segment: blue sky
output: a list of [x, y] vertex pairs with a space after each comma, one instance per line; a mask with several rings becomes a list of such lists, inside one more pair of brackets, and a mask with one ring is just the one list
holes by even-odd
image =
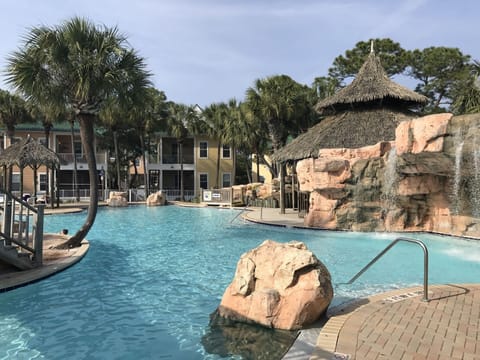
[[[205, 105], [234, 98], [242, 101], [246, 90], [256, 79], [278, 74], [287, 74], [298, 82], [310, 85], [315, 77], [326, 75], [335, 57], [354, 47], [358, 41], [366, 41], [371, 38], [390, 38], [410, 50], [434, 46], [458, 47], [463, 53], [480, 60], [479, 48], [480, 43], [476, 34], [480, 4], [473, 0], [450, 1], [444, 0], [271, 0], [143, 0], [128, 1], [113, 0], [15, 0], [2, 2], [0, 17], [0, 70], [5, 70], [6, 57], [20, 46], [22, 37], [30, 27], [40, 25], [54, 26], [73, 16], [85, 16], [96, 23], [118, 27], [128, 38], [129, 42], [146, 60], [156, 88], [164, 91], [169, 99], [180, 103]], [[1, 74], [0, 88], [8, 88]]]

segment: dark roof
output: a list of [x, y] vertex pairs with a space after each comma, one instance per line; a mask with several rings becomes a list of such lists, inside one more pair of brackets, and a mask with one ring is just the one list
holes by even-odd
[[394, 111], [387, 109], [367, 109], [355, 111], [347, 111], [327, 117], [304, 133], [300, 135], [287, 145], [275, 152], [272, 156], [272, 160], [281, 162], [299, 160], [312, 157], [316, 158], [320, 149], [329, 148], [358, 148], [369, 145], [373, 145], [381, 141], [391, 141], [395, 139], [395, 131], [398, 124], [402, 121], [412, 118], [413, 114]]
[[60, 160], [57, 154], [53, 151], [47, 148], [38, 142], [29, 135], [24, 139], [6, 148], [0, 155], [0, 166], [8, 166], [16, 165], [21, 168], [24, 168], [28, 166], [35, 169], [42, 165], [45, 165], [51, 168], [58, 168], [60, 165]]
[[[24, 131], [36, 131], [43, 132], [44, 128], [42, 124], [38, 122], [31, 122], [27, 123], [19, 123], [15, 125], [15, 130]], [[66, 121], [57, 122], [53, 123], [52, 127], [51, 132], [62, 132], [71, 131], [71, 126], [70, 122]], [[79, 124], [76, 121], [74, 124], [74, 132], [79, 132], [80, 130]], [[0, 128], [4, 128], [1, 125]]]
[[318, 112], [329, 116], [313, 127], [273, 154], [272, 160], [283, 162], [318, 156], [318, 150], [325, 148], [359, 148], [364, 146], [373, 145], [381, 141], [391, 141], [395, 139], [395, 130], [400, 122], [418, 116], [411, 109], [427, 102], [426, 97], [397, 84], [388, 78], [379, 60], [372, 51], [351, 84], [342, 89], [332, 96], [318, 102], [315, 108]]
[[329, 110], [332, 111], [344, 110], [348, 106], [360, 103], [366, 103], [374, 101], [384, 101], [393, 102], [405, 108], [415, 107], [428, 102], [428, 98], [394, 82], [388, 77], [380, 62], [380, 59], [376, 56], [374, 52], [371, 52], [352, 83], [340, 90], [332, 96], [318, 102], [315, 108], [318, 112], [322, 113]]

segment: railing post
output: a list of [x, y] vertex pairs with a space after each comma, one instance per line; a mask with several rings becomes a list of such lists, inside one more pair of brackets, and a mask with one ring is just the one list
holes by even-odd
[[12, 233], [11, 231], [12, 225], [11, 226], [12, 216], [12, 201], [13, 201], [11, 197], [8, 193], [4, 193], [5, 198], [4, 206], [5, 206], [3, 217], [3, 227], [2, 231], [8, 236], [11, 237]]
[[383, 250], [376, 256], [366, 265], [353, 277], [345, 284], [351, 284], [357, 279], [369, 268], [396, 244], [401, 241], [412, 243], [419, 245], [422, 249], [424, 254], [424, 279], [423, 283], [424, 291], [424, 295], [422, 301], [429, 302], [428, 295], [428, 250], [426, 246], [423, 242], [419, 240], [400, 237], [396, 239]]
[[37, 266], [41, 266], [43, 262], [43, 229], [44, 213], [44, 209], [45, 205], [40, 203], [37, 207], [37, 213], [34, 214], [34, 225], [33, 223], [35, 229], [34, 234], [34, 247], [33, 245], [35, 251], [34, 256], [34, 260]]

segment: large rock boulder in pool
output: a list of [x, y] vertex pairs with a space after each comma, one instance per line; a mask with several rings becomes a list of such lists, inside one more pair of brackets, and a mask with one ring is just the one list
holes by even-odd
[[111, 207], [123, 207], [128, 206], [127, 198], [127, 194], [125, 192], [121, 192], [111, 191], [109, 195], [109, 199], [107, 199], [107, 205]]
[[285, 244], [267, 240], [258, 247], [242, 255], [238, 263], [234, 279], [225, 292], [217, 311], [220, 316], [233, 320], [243, 322], [253, 322], [269, 327], [288, 330], [299, 329], [316, 321], [327, 308], [333, 297], [333, 292], [330, 273], [327, 269], [303, 243], [294, 241]]
[[148, 196], [146, 203], [147, 206], [161, 206], [166, 204], [166, 199], [165, 194], [164, 194], [160, 191], [158, 191]]

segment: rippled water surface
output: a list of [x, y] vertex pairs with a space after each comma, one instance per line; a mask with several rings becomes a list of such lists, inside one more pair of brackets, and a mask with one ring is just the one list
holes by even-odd
[[[237, 330], [246, 337], [233, 346], [222, 343], [209, 326], [209, 316], [216, 308], [226, 287], [232, 279], [239, 256], [267, 239], [281, 241], [302, 240], [330, 270], [335, 286], [335, 303], [385, 290], [419, 284], [423, 281], [422, 249], [410, 244], [399, 244], [352, 286], [341, 285], [395, 238], [395, 234], [368, 234], [298, 230], [248, 224], [233, 219], [239, 211], [206, 208], [152, 207], [137, 206], [126, 209], [100, 209], [94, 226], [88, 235], [91, 247], [87, 255], [80, 263], [61, 273], [31, 285], [0, 294], [0, 359], [215, 359], [221, 356], [241, 358], [232, 351], [254, 359], [251, 346], [237, 346], [251, 341], [249, 337], [278, 340], [273, 347], [284, 351], [279, 344], [288, 345], [292, 337], [284, 333], [273, 333], [256, 328]], [[480, 277], [480, 242], [428, 235], [421, 235], [430, 250], [430, 283], [460, 283], [477, 282]], [[87, 214], [47, 216], [45, 227], [47, 232], [57, 232], [66, 227], [73, 233], [81, 226]], [[269, 348], [260, 356], [268, 359], [282, 356], [278, 353], [268, 355]]]

